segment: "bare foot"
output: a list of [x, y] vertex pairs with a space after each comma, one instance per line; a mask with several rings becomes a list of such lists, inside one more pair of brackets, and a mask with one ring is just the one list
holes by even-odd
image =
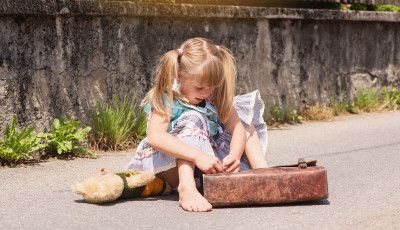
[[187, 211], [192, 212], [204, 212], [211, 211], [212, 207], [212, 206], [198, 191], [195, 187], [188, 187], [180, 186], [178, 187], [179, 197], [179, 203], [182, 208]]

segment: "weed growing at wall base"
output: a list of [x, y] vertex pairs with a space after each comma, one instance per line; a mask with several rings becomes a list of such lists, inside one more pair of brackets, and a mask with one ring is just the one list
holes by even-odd
[[38, 150], [45, 146], [39, 145], [40, 140], [33, 132], [35, 127], [26, 128], [22, 128], [20, 132], [17, 129], [17, 119], [16, 115], [14, 115], [11, 122], [11, 125], [7, 126], [4, 135], [4, 140], [0, 142], [0, 163], [2, 164], [19, 163], [23, 158], [32, 159], [31, 153]]
[[126, 148], [138, 142], [137, 140], [145, 136], [146, 128], [146, 118], [145, 114], [137, 109], [136, 102], [136, 92], [133, 96], [131, 93], [124, 97], [122, 102], [118, 102], [118, 94], [114, 94], [111, 104], [105, 104], [97, 103], [92, 113], [93, 133], [91, 138], [93, 146], [98, 149], [109, 150], [116, 150]]
[[365, 112], [371, 112], [385, 110], [397, 110], [400, 105], [400, 92], [393, 84], [390, 90], [385, 86], [380, 93], [376, 93], [376, 91], [372, 89], [363, 89], [359, 90], [355, 97], [353, 103], [346, 97], [331, 99], [329, 106], [325, 106], [317, 104], [309, 106], [298, 114], [296, 109], [282, 109], [275, 105], [272, 110], [264, 112], [264, 118], [269, 126], [277, 126], [288, 123], [290, 124], [299, 123], [303, 121], [329, 121], [334, 120], [334, 117], [343, 114], [350, 113], [355, 114]]
[[350, 103], [350, 99], [346, 98], [343, 98], [344, 96], [337, 98], [331, 98], [330, 102], [328, 107], [333, 109], [332, 110], [334, 116], [337, 116], [343, 113], [348, 112], [350, 111], [348, 110], [353, 110], [349, 107]]
[[376, 92], [372, 89], [361, 89], [357, 94], [354, 104], [361, 112], [371, 112], [375, 110], [378, 106], [379, 99], [376, 95]]
[[145, 110], [139, 110], [139, 109], [135, 111], [135, 123], [133, 129], [134, 140], [135, 144], [137, 144], [143, 139], [146, 137], [147, 123], [147, 113], [143, 111]]
[[397, 109], [400, 104], [400, 91], [397, 91], [396, 87], [392, 84], [392, 86], [390, 90], [388, 91], [386, 86], [384, 87], [383, 88], [380, 97], [381, 102], [382, 100], [382, 104], [380, 108], [380, 109], [384, 109], [382, 108], [397, 110]]
[[276, 104], [275, 104], [272, 110], [268, 111], [269, 110], [265, 110], [263, 116], [267, 124], [271, 126], [279, 126], [280, 124], [284, 124], [288, 123], [290, 124], [301, 123], [303, 119], [303, 117], [298, 114], [297, 109], [289, 108], [281, 108]]
[[90, 131], [92, 127], [87, 127], [83, 129], [79, 129], [81, 123], [76, 121], [74, 117], [71, 117], [68, 121], [65, 116], [67, 115], [63, 114], [60, 119], [54, 119], [53, 124], [51, 128], [51, 133], [40, 133], [36, 136], [44, 140], [44, 144], [42, 144], [46, 149], [48, 153], [52, 156], [63, 154], [76, 153], [93, 155], [91, 152], [82, 147], [81, 143]]

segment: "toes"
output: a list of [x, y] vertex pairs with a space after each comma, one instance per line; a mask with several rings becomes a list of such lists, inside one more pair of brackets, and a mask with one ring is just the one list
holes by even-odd
[[198, 210], [200, 212], [205, 212], [203, 205], [202, 207], [199, 207]]
[[204, 209], [205, 212], [211, 211], [212, 209], [211, 203], [210, 205], [207, 201], [207, 204], [205, 204]]
[[182, 209], [183, 209], [189, 212], [193, 212], [193, 208], [189, 205], [181, 205]]
[[202, 212], [206, 212], [207, 210], [207, 204], [203, 204], [201, 210]]
[[191, 212], [195, 212], [196, 211], [194, 207], [190, 205], [189, 207], [188, 205], [188, 210], [187, 211]]
[[202, 198], [201, 194], [191, 194], [191, 196], [185, 196], [182, 192], [180, 199], [179, 203], [182, 208], [183, 209], [190, 212], [206, 212], [211, 211], [212, 207], [210, 203], [203, 197]]
[[199, 212], [207, 212], [211, 210], [212, 206], [207, 202], [208, 203], [204, 203], [200, 204], [199, 209], [198, 207]]

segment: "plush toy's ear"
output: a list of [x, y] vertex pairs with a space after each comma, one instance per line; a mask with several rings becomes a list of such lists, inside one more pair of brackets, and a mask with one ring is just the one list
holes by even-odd
[[148, 184], [154, 180], [155, 179], [155, 175], [153, 173], [149, 172], [147, 172], [139, 174], [135, 174], [128, 172], [126, 172], [125, 175], [127, 182], [128, 186], [131, 188], [135, 188], [143, 186]]

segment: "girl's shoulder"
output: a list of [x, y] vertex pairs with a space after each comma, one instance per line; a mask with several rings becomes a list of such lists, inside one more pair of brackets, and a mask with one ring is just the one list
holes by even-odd
[[[214, 117], [217, 116], [217, 111], [213, 103], [212, 99], [212, 95], [211, 95], [205, 99], [205, 104], [203, 107], [197, 106], [192, 105], [184, 102], [183, 100], [185, 100], [174, 96], [172, 102], [172, 107], [171, 109], [169, 97], [165, 92], [164, 97], [164, 102], [166, 106], [167, 110], [170, 110], [172, 115], [171, 120], [175, 120], [177, 118], [184, 112], [188, 110], [195, 110], [205, 115], [210, 118], [211, 115], [214, 119]], [[150, 114], [151, 112], [151, 105], [147, 104], [144, 109], [146, 113]]]
[[[171, 107], [170, 102], [168, 94], [164, 93], [164, 103], [165, 105], [167, 110], [170, 110], [172, 107], [171, 115], [174, 116], [179, 116], [182, 112], [186, 110], [188, 106], [179, 99], [173, 96], [172, 105]], [[150, 103], [149, 103], [145, 105], [144, 110], [147, 114], [150, 114], [152, 111], [152, 107]]]

